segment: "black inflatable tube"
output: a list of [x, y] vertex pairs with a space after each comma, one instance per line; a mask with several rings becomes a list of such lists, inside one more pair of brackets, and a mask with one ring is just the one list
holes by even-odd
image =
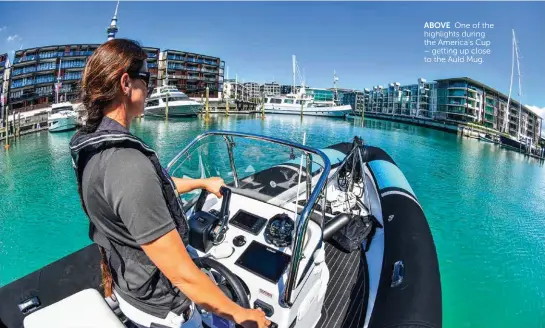
[[92, 244], [56, 261], [7, 285], [0, 288], [0, 327], [4, 326], [10, 328], [22, 328], [25, 315], [19, 310], [18, 305], [21, 302], [32, 297], [38, 297], [41, 304], [37, 309], [43, 308], [82, 290], [89, 288], [93, 288], [99, 290], [102, 294], [100, 265], [101, 259], [100, 253], [96, 244]]
[[[391, 194], [381, 198], [382, 208], [382, 214], [384, 219], [384, 245], [385, 249], [381, 276], [373, 312], [371, 318], [370, 327], [418, 327], [437, 328], [442, 327], [442, 296], [438, 261], [435, 245], [427, 221], [421, 208], [413, 199], [401, 194]], [[391, 287], [393, 266], [396, 261], [403, 261], [405, 272], [403, 282], [398, 287]]]
[[[385, 151], [378, 147], [364, 145], [362, 151], [362, 157], [363, 162], [368, 162], [376, 160], [384, 160], [389, 162], [395, 165], [397, 165], [395, 162]], [[329, 146], [328, 149], [334, 149], [348, 155], [352, 149], [353, 145], [352, 143], [344, 142]]]
[[[408, 328], [442, 328], [442, 295], [439, 266], [435, 244], [425, 214], [416, 199], [411, 193], [400, 188], [392, 187], [379, 191], [384, 227], [384, 254], [381, 275], [377, 294], [369, 327]], [[377, 147], [366, 147], [364, 161], [382, 160], [387, 161], [397, 166], [391, 157], [383, 150]], [[396, 261], [402, 261], [404, 265], [404, 279], [399, 286], [391, 287], [393, 268]], [[371, 169], [375, 185], [379, 186]]]

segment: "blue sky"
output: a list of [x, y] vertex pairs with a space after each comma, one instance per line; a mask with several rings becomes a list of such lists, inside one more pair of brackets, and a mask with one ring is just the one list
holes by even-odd
[[[511, 28], [516, 31], [522, 56], [521, 65], [524, 96], [521, 102], [545, 109], [545, 62], [542, 58], [545, 51], [545, 2], [329, 2], [121, 2], [119, 10], [119, 36], [138, 40], [144, 45], [198, 52], [221, 57], [229, 68], [229, 77], [234, 77], [236, 72], [241, 80], [262, 82], [274, 80], [289, 84], [291, 80], [291, 55], [295, 54], [308, 84], [314, 87], [331, 87], [334, 68], [339, 76], [339, 87], [360, 89], [390, 82], [414, 83], [419, 76], [429, 80], [457, 76], [469, 76], [503, 92], [508, 93], [511, 64]], [[0, 53], [10, 52], [14, 49], [65, 43], [100, 43], [106, 40], [106, 30], [115, 9], [115, 2], [0, 2]], [[454, 64], [424, 63], [423, 31], [425, 21], [445, 21], [470, 23], [486, 21], [495, 25], [494, 29], [488, 30], [486, 38], [491, 41], [492, 54], [486, 57], [483, 64]]]

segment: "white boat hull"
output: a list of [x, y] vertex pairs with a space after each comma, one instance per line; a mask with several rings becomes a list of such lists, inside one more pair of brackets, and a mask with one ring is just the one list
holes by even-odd
[[59, 132], [71, 130], [75, 129], [77, 126], [76, 118], [71, 116], [70, 117], [66, 117], [55, 119], [50, 119], [48, 122], [48, 130], [51, 132]]
[[[350, 105], [344, 105], [340, 106], [314, 107], [303, 107], [303, 115], [308, 116], [338, 117], [344, 117], [352, 112], [352, 109]], [[273, 104], [267, 103], [264, 107], [265, 113], [280, 114], [301, 115], [301, 107], [297, 105], [292, 106], [281, 104]]]
[[[169, 104], [168, 109], [168, 117], [188, 117], [197, 116], [201, 109], [202, 105], [198, 103], [192, 104], [178, 104], [173, 103], [173, 105]], [[145, 116], [166, 117], [166, 106], [153, 106], [151, 107], [146, 107], [144, 113]]]

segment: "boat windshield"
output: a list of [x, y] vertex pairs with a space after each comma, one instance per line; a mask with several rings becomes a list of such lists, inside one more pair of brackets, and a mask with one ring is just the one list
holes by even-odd
[[[313, 151], [298, 148], [297, 144], [283, 144], [259, 137], [248, 137], [238, 133], [217, 134], [211, 132], [189, 146], [174, 159], [168, 166], [169, 173], [173, 176], [195, 178], [221, 177], [230, 188], [236, 193], [274, 205], [282, 207], [291, 212], [295, 211], [295, 200], [299, 193], [299, 204], [298, 213], [306, 205], [310, 195], [317, 186], [326, 166], [323, 157]], [[190, 204], [200, 195], [200, 189], [181, 196], [183, 201]], [[328, 167], [329, 162], [326, 158]]]

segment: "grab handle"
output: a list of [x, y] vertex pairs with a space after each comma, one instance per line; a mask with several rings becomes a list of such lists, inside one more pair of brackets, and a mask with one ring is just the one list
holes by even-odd
[[20, 311], [24, 314], [30, 313], [31, 312], [40, 306], [40, 302], [38, 298], [38, 297], [35, 296], [25, 300], [18, 304], [18, 307]]
[[403, 261], [398, 261], [394, 263], [394, 265], [392, 274], [391, 287], [395, 287], [399, 286], [403, 281], [405, 273]]

